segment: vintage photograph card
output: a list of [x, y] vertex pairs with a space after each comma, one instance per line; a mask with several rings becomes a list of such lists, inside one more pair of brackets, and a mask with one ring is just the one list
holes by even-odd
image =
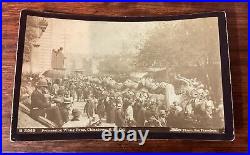
[[226, 12], [220, 12], [154, 17], [122, 17], [90, 16], [23, 10], [21, 13], [13, 103], [11, 141], [22, 140], [92, 139], [101, 139], [102, 131], [118, 129], [126, 131], [131, 130], [149, 131], [148, 138], [155, 139], [192, 139], [215, 140], [234, 140], [234, 134], [229, 55], [226, 22]]

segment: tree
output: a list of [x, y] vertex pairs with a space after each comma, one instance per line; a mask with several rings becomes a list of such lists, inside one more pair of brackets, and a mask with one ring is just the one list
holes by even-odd
[[214, 61], [218, 61], [218, 55], [217, 51], [218, 43], [216, 34], [217, 30], [215, 26], [211, 24], [209, 20], [193, 20], [187, 21], [178, 21], [165, 23], [160, 25], [154, 30], [137, 57], [137, 67], [161, 66], [162, 67], [186, 66], [197, 66], [202, 65], [206, 63], [207, 59]]
[[221, 87], [219, 86], [221, 83], [220, 56], [220, 51], [218, 31], [218, 26], [217, 19], [207, 18], [202, 19], [198, 19], [175, 21], [168, 22], [163, 24], [159, 24], [159, 26], [151, 32], [151, 34], [145, 44], [141, 49], [139, 54], [137, 56], [137, 68], [141, 69], [151, 67], [165, 67], [167, 76], [170, 81], [174, 74], [181, 74], [190, 78], [197, 78], [211, 88], [210, 90], [218, 100], [221, 96]]

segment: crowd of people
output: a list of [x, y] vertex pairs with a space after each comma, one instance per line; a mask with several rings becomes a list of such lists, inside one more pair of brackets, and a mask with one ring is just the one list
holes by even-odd
[[[31, 109], [31, 116], [35, 117], [39, 116], [43, 116], [52, 121], [59, 127], [74, 127], [74, 124], [79, 127], [90, 126], [102, 126], [104, 123], [121, 127], [165, 127], [188, 128], [224, 128], [224, 122], [223, 103], [215, 103], [209, 95], [209, 92], [203, 84], [195, 79], [188, 79], [179, 75], [175, 76], [175, 80], [181, 81], [182, 84], [177, 94], [174, 85], [163, 81], [158, 82], [150, 78], [142, 78], [138, 81], [128, 79], [124, 81], [118, 81], [110, 76], [86, 76], [82, 74], [72, 74], [64, 78], [58, 79], [52, 79], [32, 74], [24, 76], [21, 89], [21, 101]], [[82, 109], [74, 106], [75, 103], [82, 104], [84, 108]]]

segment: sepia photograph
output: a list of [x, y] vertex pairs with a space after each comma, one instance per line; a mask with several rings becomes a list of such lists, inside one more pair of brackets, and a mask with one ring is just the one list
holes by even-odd
[[80, 3], [76, 2], [68, 3], [41, 2], [37, 3], [11, 3], [3, 3], [2, 28], [2, 146], [3, 152], [178, 152], [247, 152], [248, 126], [248, 51], [248, 17], [244, 12], [248, 11], [247, 3], [214, 3], [160, 2], [120, 3], [122, 2]]
[[162, 127], [185, 128], [224, 129], [224, 122], [220, 60], [218, 24], [218, 18], [214, 17], [195, 19], [171, 21], [139, 22], [121, 22], [85, 21], [28, 16], [25, 36], [24, 57], [22, 73], [18, 128], [89, 127]]
[[80, 133], [94, 131], [112, 130], [112, 128], [150, 130], [150, 132], [185, 133], [225, 134], [225, 124], [222, 77], [219, 26], [219, 18], [212, 16], [179, 20], [134, 21], [79, 20], [27, 15], [24, 37], [22, 67], [20, 81], [19, 102], [17, 110], [17, 132], [22, 134], [47, 133]]

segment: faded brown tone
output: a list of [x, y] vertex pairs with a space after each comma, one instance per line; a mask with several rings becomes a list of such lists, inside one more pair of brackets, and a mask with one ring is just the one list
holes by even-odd
[[[248, 47], [247, 42], [248, 38], [247, 29], [247, 3], [79, 3], [23, 3], [3, 3], [3, 54], [2, 52], [3, 60], [2, 68], [3, 78], [3, 111], [2, 115], [3, 121], [2, 125], [3, 133], [3, 151], [19, 151], [23, 152], [30, 151], [61, 151], [75, 151], [148, 151], [222, 151], [247, 151], [247, 96], [247, 80], [248, 76], [247, 72], [248, 56], [247, 51]], [[150, 140], [146, 142], [144, 146], [140, 147], [138, 143], [120, 142], [119, 143], [90, 140], [60, 141], [28, 142], [21, 142], [9, 143], [9, 131], [11, 111], [12, 91], [13, 85], [16, 50], [16, 45], [18, 34], [18, 22], [20, 10], [25, 8], [39, 10], [47, 9], [48, 10], [61, 11], [70, 13], [103, 15], [116, 16], [126, 15], [127, 16], [148, 15], [152, 16], [157, 15], [163, 15], [180, 14], [200, 12], [217, 11], [225, 10], [228, 14], [228, 24], [230, 48], [230, 52], [232, 75], [233, 88], [234, 106], [235, 119], [236, 139], [232, 142], [211, 142], [191, 141], [169, 140], [171, 141], [161, 140]]]

